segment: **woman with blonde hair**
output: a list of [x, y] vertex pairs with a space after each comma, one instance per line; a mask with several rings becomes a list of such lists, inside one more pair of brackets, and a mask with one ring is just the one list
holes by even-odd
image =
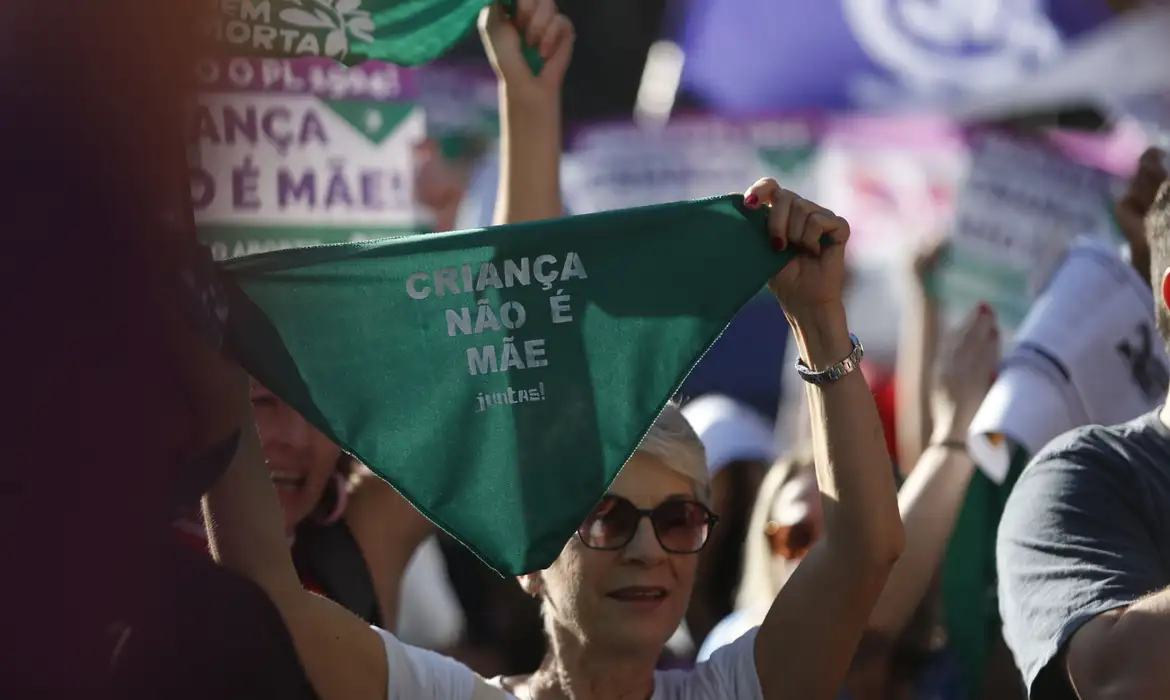
[[[906, 550], [892, 570], [884, 591], [872, 611], [864, 640], [847, 684], [851, 697], [860, 700], [898, 698], [911, 691], [917, 671], [902, 673], [904, 664], [893, 670], [893, 659], [905, 657], [911, 624], [924, 608], [975, 466], [966, 449], [966, 431], [989, 388], [1000, 351], [995, 319], [989, 308], [981, 304], [946, 340], [932, 384], [930, 414], [934, 432], [898, 495], [899, 507], [906, 532]], [[775, 464], [765, 478], [752, 511], [744, 554], [744, 565], [736, 600], [736, 611], [716, 626], [700, 651], [699, 662], [712, 657], [723, 647], [757, 625], [766, 616], [771, 601], [778, 596], [825, 536], [825, 519], [816, 490], [815, 459], [805, 451]]]

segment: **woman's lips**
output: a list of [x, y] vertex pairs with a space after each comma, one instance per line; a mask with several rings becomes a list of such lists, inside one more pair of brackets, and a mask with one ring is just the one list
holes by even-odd
[[279, 492], [296, 492], [303, 488], [306, 482], [306, 478], [295, 472], [280, 470], [271, 470], [270, 477], [274, 485]]
[[664, 601], [668, 594], [667, 590], [663, 587], [653, 586], [630, 586], [613, 590], [607, 593], [607, 597], [632, 607], [645, 610], [656, 608]]

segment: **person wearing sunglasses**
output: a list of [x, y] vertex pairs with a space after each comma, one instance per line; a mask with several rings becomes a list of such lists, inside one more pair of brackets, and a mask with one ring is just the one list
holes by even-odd
[[[907, 535], [906, 550], [892, 571], [883, 594], [871, 613], [864, 644], [858, 650], [842, 697], [851, 700], [885, 700], [904, 697], [936, 698], [957, 696], [953, 659], [930, 645], [934, 624], [931, 588], [975, 467], [965, 448], [966, 432], [989, 387], [1000, 354], [996, 318], [987, 306], [974, 308], [963, 324], [946, 335], [929, 387], [928, 426], [932, 434], [898, 496]], [[775, 464], [764, 479], [749, 521], [743, 570], [736, 599], [736, 611], [718, 624], [702, 647], [697, 660], [703, 662], [764, 620], [774, 601], [826, 533], [827, 524], [821, 501], [813, 453], [799, 451]]]
[[[522, 576], [521, 586], [540, 600], [550, 652], [531, 676], [486, 680], [452, 659], [410, 646], [300, 586], [284, 537], [280, 509], [255, 436], [243, 373], [221, 359], [220, 375], [199, 385], [205, 391], [222, 391], [222, 402], [235, 408], [240, 443], [230, 467], [204, 501], [215, 559], [262, 586], [281, 612], [312, 685], [322, 700], [554, 700], [596, 698], [607, 700], [831, 700], [845, 676], [872, 609], [904, 544], [892, 469], [875, 403], [858, 368], [864, 349], [849, 331], [842, 302], [849, 223], [767, 178], [754, 184], [744, 195], [744, 207], [765, 212], [772, 249], [797, 253], [768, 284], [788, 317], [801, 358], [794, 372], [807, 383], [817, 475], [824, 515], [824, 534], [773, 602], [762, 624], [691, 671], [655, 671], [665, 643], [678, 627], [691, 599], [699, 556], [719, 518], [709, 508], [710, 484], [704, 452], [697, 435], [675, 407], [665, 409], [596, 508], [588, 515], [549, 568]], [[572, 27], [551, 0], [518, 0], [513, 18], [493, 3], [481, 17], [481, 34], [501, 82], [503, 178], [497, 200], [497, 222], [508, 223], [559, 216], [560, 84], [572, 49]], [[522, 40], [540, 48], [545, 64], [535, 77], [521, 54]]]

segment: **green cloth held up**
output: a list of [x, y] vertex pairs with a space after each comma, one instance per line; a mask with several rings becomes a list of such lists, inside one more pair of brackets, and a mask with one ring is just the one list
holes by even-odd
[[942, 599], [949, 645], [958, 658], [964, 686], [969, 698], [980, 697], [990, 653], [1002, 628], [998, 605], [995, 554], [996, 533], [1007, 499], [1031, 457], [1023, 448], [1015, 447], [1008, 475], [1003, 484], [996, 484], [980, 470], [973, 475], [946, 552], [942, 567]]
[[[203, 29], [218, 49], [230, 55], [287, 58], [306, 56], [328, 57], [348, 65], [355, 65], [368, 60], [380, 60], [403, 66], [416, 66], [433, 61], [445, 53], [471, 31], [481, 10], [493, 0], [239, 0], [235, 2], [218, 2], [207, 4], [211, 10]], [[537, 74], [541, 65], [539, 57], [532, 48], [526, 48], [526, 57]], [[504, 6], [514, 7], [514, 0], [505, 0]]]
[[236, 259], [224, 264], [234, 282], [227, 336], [233, 351], [248, 371], [346, 450], [396, 487], [416, 507], [501, 574], [516, 575], [548, 567], [596, 503], [688, 373], [740, 309], [792, 256], [770, 250], [764, 211], [745, 209], [742, 196], [730, 196], [477, 230], [294, 249]]

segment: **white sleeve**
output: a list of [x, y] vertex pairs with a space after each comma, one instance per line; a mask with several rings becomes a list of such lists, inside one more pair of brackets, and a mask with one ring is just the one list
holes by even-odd
[[652, 700], [763, 700], [754, 658], [755, 640], [758, 628], [753, 628], [738, 639], [716, 650], [707, 661], [700, 663], [691, 671], [667, 671], [656, 674], [656, 686]]
[[405, 645], [391, 634], [377, 627], [373, 627], [383, 641], [388, 661], [388, 677], [387, 700], [471, 700], [476, 686], [477, 676], [471, 669], [454, 660], [431, 651]]
[[455, 645], [463, 634], [465, 623], [465, 617], [451, 583], [438, 539], [432, 535], [416, 549], [402, 577], [400, 592], [397, 638], [405, 644], [430, 649], [442, 649]]

